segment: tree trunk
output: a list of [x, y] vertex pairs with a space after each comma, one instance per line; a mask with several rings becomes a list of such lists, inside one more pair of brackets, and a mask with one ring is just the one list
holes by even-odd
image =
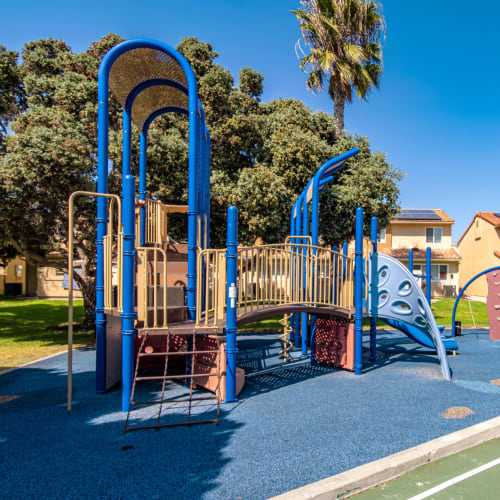
[[345, 99], [341, 96], [340, 96], [338, 92], [334, 92], [334, 124], [337, 136], [337, 138], [341, 136], [344, 129], [344, 115]]
[[96, 301], [95, 280], [94, 278], [88, 278], [86, 279], [81, 279], [78, 284], [83, 297], [85, 313], [85, 318], [82, 326], [86, 329], [95, 329], [95, 305]]

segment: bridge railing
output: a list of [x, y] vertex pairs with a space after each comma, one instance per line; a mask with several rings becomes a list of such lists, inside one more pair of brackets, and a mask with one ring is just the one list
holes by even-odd
[[[289, 242], [282, 244], [238, 248], [237, 273], [238, 288], [237, 305], [237, 317], [271, 307], [284, 305], [304, 305], [318, 307], [337, 307], [350, 310], [353, 306], [353, 262], [351, 258], [330, 249], [306, 244]], [[217, 327], [223, 321], [226, 305], [225, 250], [205, 250], [199, 253], [198, 262], [198, 292], [197, 327]]]

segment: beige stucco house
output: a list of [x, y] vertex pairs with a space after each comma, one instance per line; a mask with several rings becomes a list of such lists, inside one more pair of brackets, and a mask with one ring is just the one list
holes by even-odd
[[[455, 296], [459, 290], [459, 266], [461, 257], [457, 247], [452, 242], [452, 227], [455, 221], [440, 209], [403, 209], [400, 214], [390, 221], [389, 225], [379, 231], [379, 252], [395, 257], [407, 266], [409, 259], [409, 250], [413, 248], [413, 270], [415, 274], [425, 274], [426, 256], [426, 248], [431, 247], [431, 296], [435, 297], [446, 296]], [[421, 284], [425, 289], [425, 280]]]
[[[461, 264], [459, 285], [462, 287], [472, 278], [480, 272], [495, 266], [500, 266], [500, 213], [488, 212], [477, 212], [472, 221], [458, 242], [458, 247], [463, 260]], [[474, 298], [487, 298], [487, 285], [486, 276], [482, 276], [472, 283], [467, 289], [466, 294]]]
[[[13, 296], [19, 296], [23, 295], [44, 298], [64, 299], [68, 297], [67, 278], [64, 273], [52, 267], [38, 267], [30, 265], [23, 257], [16, 257], [9, 261], [6, 266], [0, 266], [0, 295]], [[75, 290], [74, 295], [75, 298], [81, 298], [81, 294], [79, 290]]]

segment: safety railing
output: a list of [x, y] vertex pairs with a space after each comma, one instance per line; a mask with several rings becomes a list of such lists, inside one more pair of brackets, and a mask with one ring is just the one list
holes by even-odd
[[199, 252], [198, 256], [197, 293], [197, 304], [196, 327], [206, 327], [217, 326], [224, 318], [226, 303], [226, 268], [225, 249], [207, 249]]
[[[122, 294], [122, 279], [123, 269], [122, 264], [123, 242], [123, 230], [121, 222], [121, 209], [116, 199], [111, 197], [108, 209], [108, 218], [107, 233], [103, 238], [104, 260], [104, 305], [106, 309], [110, 309], [117, 308], [120, 313], [123, 309]], [[117, 228], [116, 234], [113, 230], [115, 223]], [[118, 206], [115, 213], [115, 205]]]
[[156, 247], [137, 247], [137, 307], [138, 321], [142, 322], [144, 328], [152, 329], [161, 328], [167, 328], [167, 297], [166, 274], [167, 258], [166, 253], [163, 249]]
[[[330, 249], [305, 244], [288, 242], [284, 244], [244, 247], [238, 248], [237, 273], [238, 288], [237, 305], [237, 318], [269, 307], [285, 305], [306, 305], [316, 307], [337, 307], [348, 310], [353, 308], [354, 276], [352, 259]], [[197, 327], [219, 326], [223, 320], [226, 305], [225, 250], [206, 250], [199, 253], [198, 261], [198, 292]]]
[[[147, 245], [162, 245], [167, 241], [168, 235], [167, 215], [173, 213], [187, 213], [188, 207], [184, 205], [170, 205], [164, 204], [160, 201], [156, 200], [148, 199], [143, 207], [145, 211], [145, 239], [144, 243]], [[141, 235], [141, 207], [136, 209], [136, 235]]]

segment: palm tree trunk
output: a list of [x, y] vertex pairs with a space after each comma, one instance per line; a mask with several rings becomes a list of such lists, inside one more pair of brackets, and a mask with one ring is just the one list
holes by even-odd
[[341, 136], [344, 129], [344, 114], [345, 100], [337, 91], [334, 95], [334, 124], [337, 136], [337, 138]]

